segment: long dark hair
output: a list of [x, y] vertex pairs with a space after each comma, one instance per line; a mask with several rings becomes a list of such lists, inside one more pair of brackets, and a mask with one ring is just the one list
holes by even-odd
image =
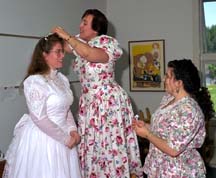
[[98, 32], [98, 35], [106, 35], [107, 33], [108, 25], [108, 21], [106, 17], [102, 12], [97, 9], [89, 9], [87, 10], [86, 10], [82, 16], [82, 20], [85, 16], [90, 15], [94, 16], [93, 17], [92, 24], [92, 26], [91, 26], [94, 31]]
[[175, 76], [175, 79], [180, 80], [182, 80], [184, 87], [185, 91], [189, 93], [198, 103], [203, 112], [206, 122], [214, 116], [214, 112], [213, 103], [212, 103], [210, 94], [208, 90], [208, 88], [201, 86], [201, 82], [198, 69], [197, 68], [192, 62], [190, 59], [180, 59], [182, 60], [177, 60], [169, 61], [167, 66], [173, 68], [173, 72]]
[[40, 39], [36, 45], [32, 56], [31, 61], [27, 70], [26, 78], [31, 75], [38, 74], [44, 74], [48, 73], [50, 69], [44, 58], [43, 53], [43, 52], [48, 53], [53, 47], [56, 43], [60, 43], [64, 48], [64, 40], [58, 36], [58, 35], [54, 33]]

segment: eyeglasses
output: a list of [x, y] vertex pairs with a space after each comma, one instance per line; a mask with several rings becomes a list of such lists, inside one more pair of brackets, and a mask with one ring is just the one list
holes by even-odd
[[65, 55], [65, 51], [63, 49], [60, 49], [56, 50], [52, 50], [48, 52], [53, 52], [57, 54], [58, 56], [62, 54]]

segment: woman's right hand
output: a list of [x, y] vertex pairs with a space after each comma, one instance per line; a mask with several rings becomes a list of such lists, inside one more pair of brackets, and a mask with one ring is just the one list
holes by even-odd
[[132, 121], [132, 128], [135, 128], [136, 126], [141, 127], [143, 127], [147, 124], [143, 121], [134, 119]]
[[149, 124], [147, 124], [143, 121], [139, 120], [135, 120], [135, 118], [132, 122], [132, 127], [136, 133], [137, 135], [142, 137], [147, 138], [148, 135], [150, 131], [149, 128]]

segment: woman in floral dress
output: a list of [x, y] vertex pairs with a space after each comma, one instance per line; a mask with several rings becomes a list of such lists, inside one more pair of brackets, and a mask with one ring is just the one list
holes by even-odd
[[131, 126], [134, 114], [132, 110], [131, 102], [127, 94], [116, 82], [114, 78], [114, 70], [116, 61], [122, 56], [122, 50], [119, 46], [117, 40], [112, 37], [106, 35], [107, 31], [108, 22], [103, 13], [95, 9], [89, 9], [83, 14], [80, 26], [80, 32], [79, 37], [70, 36], [69, 34], [60, 27], [55, 27], [52, 31], [59, 34], [62, 38], [66, 40], [70, 47], [77, 57], [74, 62], [73, 66], [79, 77], [82, 87], [82, 93], [79, 104], [79, 110], [78, 129], [81, 136], [81, 142], [79, 145], [79, 154], [82, 172], [83, 177], [87, 178], [91, 177], [98, 178], [129, 178], [131, 173], [137, 177], [142, 177], [141, 164], [137, 139], [136, 135]]
[[138, 135], [150, 140], [150, 148], [144, 164], [144, 171], [148, 176], [150, 178], [204, 178], [206, 173], [204, 162], [197, 149], [201, 147], [205, 139], [206, 134], [205, 125], [205, 119], [211, 118], [213, 115], [213, 108], [207, 88], [201, 87], [200, 82], [199, 74], [197, 69], [191, 61], [191, 60], [184, 59], [182, 60], [176, 60], [168, 62], [168, 67], [165, 78], [165, 88], [167, 93], [163, 98], [159, 107], [153, 115], [152, 114], [151, 124], [149, 125], [140, 121], [133, 121], [133, 127]]

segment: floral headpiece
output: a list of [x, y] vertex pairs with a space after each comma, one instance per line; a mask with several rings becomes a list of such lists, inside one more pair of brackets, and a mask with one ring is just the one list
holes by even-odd
[[49, 34], [44, 37], [45, 41], [47, 41], [49, 36], [53, 34], [54, 33], [49, 32], [51, 33], [47, 33]]

